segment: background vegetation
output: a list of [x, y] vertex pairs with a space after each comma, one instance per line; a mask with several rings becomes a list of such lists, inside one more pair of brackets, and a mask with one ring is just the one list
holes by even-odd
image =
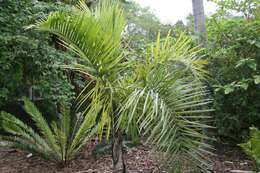
[[[208, 34], [208, 42], [209, 68], [213, 80], [211, 84], [214, 91], [214, 105], [215, 109], [214, 116], [215, 126], [217, 127], [218, 135], [226, 137], [233, 141], [235, 143], [240, 141], [247, 136], [251, 125], [259, 126], [260, 110], [259, 104], [260, 96], [259, 88], [260, 61], [260, 32], [259, 28], [260, 24], [259, 13], [259, 4], [257, 5], [257, 1], [245, 0], [240, 3], [235, 1], [232, 3], [228, 1], [225, 3], [220, 1], [216, 1], [219, 5], [219, 10], [209, 19], [207, 24]], [[239, 14], [242, 16], [233, 16], [232, 13]]]
[[14, 101], [22, 96], [29, 96], [31, 86], [32, 87], [34, 99], [50, 100], [54, 102], [69, 102], [73, 97], [73, 86], [69, 83], [69, 79], [67, 74], [58, 69], [57, 64], [62, 63], [70, 63], [71, 56], [63, 51], [54, 48], [56, 43], [54, 37], [48, 34], [30, 30], [25, 30], [25, 27], [33, 23], [39, 18], [47, 15], [52, 11], [62, 8], [66, 8], [65, 4], [60, 4], [40, 2], [35, 2], [27, 0], [23, 1], [16, 1], [8, 0], [1, 3], [1, 7], [0, 20], [1, 24], [0, 31], [1, 32], [0, 39], [1, 39], [0, 44], [1, 50], [0, 55], [1, 57], [0, 62], [1, 66], [0, 75], [0, 84], [1, 88], [0, 93], [0, 106], [4, 106], [6, 103]]

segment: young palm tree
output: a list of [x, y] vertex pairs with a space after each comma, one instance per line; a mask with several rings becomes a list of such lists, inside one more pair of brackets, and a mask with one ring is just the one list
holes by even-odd
[[[172, 161], [177, 165], [182, 165], [182, 159], [202, 168], [207, 165], [206, 159], [204, 155], [209, 147], [201, 141], [208, 138], [202, 133], [202, 129], [209, 127], [203, 123], [208, 117], [204, 114], [209, 111], [206, 106], [210, 101], [207, 97], [207, 92], [202, 81], [207, 74], [203, 69], [205, 63], [199, 55], [200, 51], [199, 47], [191, 48], [191, 40], [184, 36], [176, 40], [169, 37], [163, 40], [159, 36], [156, 42], [147, 48], [146, 53], [133, 60], [125, 58], [123, 49], [121, 45], [121, 40], [125, 24], [123, 13], [117, 1], [105, 0], [100, 2], [92, 12], [81, 0], [78, 7], [69, 12], [65, 12], [61, 11], [50, 14], [48, 18], [40, 21], [35, 25], [37, 29], [50, 32], [58, 35], [65, 47], [74, 52], [78, 55], [78, 63], [63, 67], [74, 70], [89, 76], [89, 81], [78, 97], [78, 102], [77, 107], [83, 109], [85, 125], [81, 128], [82, 133], [92, 127], [92, 132], [101, 135], [106, 127], [107, 138], [112, 135], [113, 144], [112, 151], [114, 170], [116, 172], [124, 172], [125, 168], [123, 160], [122, 145], [122, 133], [126, 133], [133, 136], [137, 133], [145, 136], [148, 142], [154, 146], [159, 151], [164, 153], [168, 160]], [[80, 133], [78, 138], [80, 141]]]

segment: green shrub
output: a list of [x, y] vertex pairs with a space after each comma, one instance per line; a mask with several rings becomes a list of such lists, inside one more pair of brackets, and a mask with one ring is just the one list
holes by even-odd
[[[250, 18], [245, 18], [241, 16], [232, 17], [230, 16], [225, 16], [221, 10], [221, 13], [214, 16], [208, 21], [208, 48], [210, 59], [209, 70], [214, 81], [211, 83], [214, 88], [215, 125], [218, 131], [218, 135], [226, 137], [236, 142], [239, 141], [248, 135], [248, 130], [251, 125], [259, 126], [260, 122], [260, 94], [259, 89], [260, 85], [260, 41], [259, 32], [260, 22], [259, 18], [253, 14], [247, 15]], [[228, 6], [224, 3], [222, 9], [232, 8]]]

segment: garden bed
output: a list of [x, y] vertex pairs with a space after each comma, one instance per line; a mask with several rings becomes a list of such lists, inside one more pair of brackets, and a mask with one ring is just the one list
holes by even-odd
[[248, 171], [253, 170], [253, 164], [251, 160], [245, 155], [241, 149], [236, 146], [231, 146], [226, 144], [220, 143], [219, 143], [215, 145], [216, 151], [216, 155], [212, 157], [213, 169], [213, 171], [211, 172], [218, 173], [228, 173], [236, 170], [241, 171], [243, 172], [240, 173], [244, 173], [243, 171]]
[[[3, 173], [65, 173], [112, 173], [112, 159], [110, 154], [106, 154], [94, 157], [90, 151], [93, 146], [87, 146], [86, 148], [76, 159], [72, 161], [64, 168], [56, 164], [51, 163], [40, 158], [36, 156], [32, 156], [28, 158], [28, 153], [23, 152], [19, 150], [0, 149], [0, 172]], [[129, 149], [125, 157], [128, 170], [132, 173], [137, 173], [142, 172], [146, 173], [155, 172], [161, 172], [159, 166], [156, 162], [151, 151], [144, 146], [140, 145], [140, 146]]]
[[[10, 149], [0, 149], [0, 172], [3, 173], [71, 173], [112, 173], [112, 160], [110, 154], [106, 154], [94, 157], [89, 151], [93, 148], [93, 144], [86, 147], [75, 160], [71, 161], [66, 167], [62, 167], [58, 165], [45, 161], [40, 158], [18, 150]], [[227, 173], [232, 171], [230, 170], [252, 170], [252, 162], [237, 148], [222, 145], [218, 145], [216, 148], [216, 155], [212, 157], [213, 165], [213, 169], [209, 172], [218, 173]], [[158, 161], [155, 159], [154, 154], [148, 147], [141, 145], [140, 146], [129, 149], [125, 157], [129, 173], [160, 173], [167, 172], [162, 170]]]

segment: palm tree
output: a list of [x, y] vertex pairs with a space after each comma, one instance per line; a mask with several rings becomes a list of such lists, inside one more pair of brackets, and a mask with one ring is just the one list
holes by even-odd
[[208, 118], [204, 113], [211, 111], [205, 106], [211, 101], [206, 98], [207, 92], [202, 81], [207, 74], [203, 69], [205, 63], [198, 54], [201, 50], [197, 47], [191, 48], [191, 40], [183, 35], [178, 39], [174, 39], [169, 36], [165, 39], [161, 39], [159, 34], [157, 41], [153, 44], [147, 47], [146, 53], [140, 56], [136, 59], [127, 58], [124, 54], [124, 50], [121, 43], [125, 22], [123, 14], [118, 2], [110, 0], [100, 1], [93, 12], [87, 7], [83, 1], [79, 3], [78, 7], [69, 12], [60, 11], [50, 14], [48, 18], [40, 21], [35, 25], [37, 29], [50, 32], [57, 35], [62, 40], [63, 45], [78, 55], [78, 63], [72, 64], [64, 67], [87, 75], [89, 80], [77, 99], [77, 107], [83, 110], [85, 124], [84, 129], [92, 128], [93, 134], [102, 135], [105, 128], [107, 138], [112, 137], [113, 144], [112, 152], [114, 172], [125, 172], [125, 169], [122, 150], [122, 134], [125, 133], [134, 137], [143, 135], [151, 145], [165, 154], [169, 161], [173, 161], [177, 165], [183, 165], [182, 159], [202, 168], [207, 165], [204, 155], [207, 151], [208, 145], [201, 142], [207, 138], [202, 132], [202, 128], [209, 127], [203, 123]]
[[200, 41], [203, 43], [205, 43], [206, 35], [207, 34], [206, 31], [205, 18], [204, 9], [203, 0], [192, 0], [193, 16], [194, 16], [195, 32], [200, 37]]

